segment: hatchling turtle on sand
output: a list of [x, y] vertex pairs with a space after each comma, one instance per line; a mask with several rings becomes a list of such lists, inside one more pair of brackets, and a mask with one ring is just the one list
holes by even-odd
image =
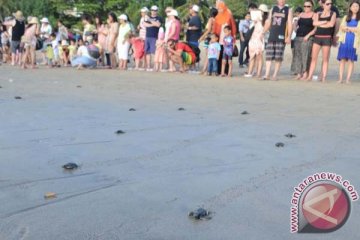
[[185, 108], [181, 107], [182, 108], [178, 108], [178, 111], [185, 111]]
[[129, 111], [136, 111], [136, 109], [134, 108], [130, 108]]
[[203, 219], [207, 220], [211, 219], [211, 215], [210, 217], [211, 212], [208, 212], [210, 211], [203, 209], [205, 208], [199, 208], [194, 211], [189, 212], [188, 216], [193, 219], [198, 220], [205, 220]]
[[293, 138], [297, 136], [291, 133], [289, 133], [284, 136], [288, 138]]
[[22, 99], [22, 97], [18, 96], [13, 97], [18, 100]]
[[248, 115], [250, 113], [246, 111], [244, 111], [240, 114], [244, 115]]
[[121, 130], [117, 130], [115, 133], [119, 135], [121, 134], [125, 134], [125, 131]]
[[78, 85], [77, 88], [82, 88], [82, 86], [80, 85]]
[[62, 166], [65, 170], [73, 170], [78, 168], [79, 166], [75, 163], [68, 163]]
[[286, 145], [284, 143], [280, 142], [279, 142], [274, 145], [277, 147], [283, 147]]

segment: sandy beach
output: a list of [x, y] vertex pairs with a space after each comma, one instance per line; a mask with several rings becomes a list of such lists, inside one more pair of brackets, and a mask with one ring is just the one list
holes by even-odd
[[[352, 86], [335, 84], [338, 63], [332, 61], [329, 83], [306, 83], [290, 79], [288, 64], [283, 68], [279, 82], [241, 78], [238, 67], [232, 79], [207, 77], [191, 74], [152, 73], [110, 70], [94, 70], [78, 71], [70, 68], [29, 70], [23, 70], [4, 65], [0, 66], [0, 120], [0, 240], [64, 240], [97, 239], [101, 240], [130, 239], [241, 239], [252, 240], [307, 239], [316, 240], [359, 239], [360, 201], [352, 203], [351, 217], [342, 228], [330, 234], [290, 234], [290, 200], [294, 187], [306, 177], [316, 172], [328, 171], [340, 174], [360, 190], [359, 163], [360, 111], [360, 82], [357, 68]], [[212, 211], [212, 219], [196, 222], [188, 218], [188, 212], [201, 206]], [[71, 172], [64, 171], [61, 166], [69, 162], [79, 163], [80, 168]], [[44, 199], [45, 192], [56, 192], [56, 199]], [[274, 147], [277, 142], [284, 142], [284, 148]], [[291, 139], [284, 137], [289, 132], [297, 136]], [[114, 134], [118, 130], [123, 130], [125, 134]], [[17, 95], [23, 99], [14, 99]]]

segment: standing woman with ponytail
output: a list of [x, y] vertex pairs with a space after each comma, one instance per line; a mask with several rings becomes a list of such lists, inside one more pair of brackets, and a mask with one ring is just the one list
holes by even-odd
[[348, 69], [346, 81], [346, 84], [350, 84], [350, 79], [352, 75], [354, 67], [354, 62], [356, 62], [358, 57], [357, 53], [360, 45], [360, 26], [359, 22], [360, 18], [360, 13], [359, 8], [360, 6], [358, 2], [355, 1], [350, 4], [348, 14], [343, 19], [340, 26], [339, 34], [338, 32], [340, 45], [337, 58], [340, 62], [339, 73], [339, 78], [338, 83], [343, 83], [343, 76], [345, 68], [346, 63], [348, 63]]
[[333, 37], [335, 29], [336, 19], [336, 15], [331, 9], [332, 4], [332, 0], [321, 0], [323, 4], [323, 11], [316, 14], [314, 13], [313, 24], [316, 28], [312, 50], [312, 58], [308, 77], [306, 81], [311, 81], [315, 70], [320, 49], [322, 49], [322, 69], [321, 67], [322, 72], [320, 80], [325, 83], [328, 70], [329, 59], [330, 55], [330, 51], [333, 41]]

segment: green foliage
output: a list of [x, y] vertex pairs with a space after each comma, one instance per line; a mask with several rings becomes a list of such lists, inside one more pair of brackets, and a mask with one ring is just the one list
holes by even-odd
[[[73, 16], [65, 15], [63, 11], [74, 10], [75, 7], [79, 13], [88, 13], [92, 15], [101, 14], [105, 18], [107, 13], [111, 11], [115, 12], [116, 14], [127, 13], [135, 25], [138, 23], [140, 16], [139, 10], [145, 6], [149, 8], [153, 5], [158, 5], [160, 9], [159, 12], [164, 18], [164, 9], [168, 6], [176, 8], [179, 12], [181, 18], [186, 19], [188, 15], [188, 8], [193, 4], [198, 4], [201, 8], [200, 16], [205, 24], [208, 16], [210, 7], [215, 5], [216, 0], [15, 0], [0, 0], [0, 19], [10, 15], [17, 10], [22, 10], [25, 16], [35, 16], [39, 17], [47, 16], [54, 23], [58, 18], [62, 18], [67, 25], [72, 25], [77, 23], [80, 19]], [[224, 0], [236, 19], [241, 19], [247, 11], [247, 5], [252, 2], [259, 4], [264, 3], [270, 6], [274, 4], [276, 0]], [[335, 0], [336, 4], [342, 14], [346, 14], [349, 0]], [[288, 0], [287, 3], [292, 7], [303, 7], [303, 0]]]

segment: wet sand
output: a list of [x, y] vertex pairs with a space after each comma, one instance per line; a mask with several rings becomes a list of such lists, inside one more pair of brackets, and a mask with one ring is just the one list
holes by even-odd
[[[350, 180], [359, 192], [360, 187], [359, 168], [360, 107], [360, 83], [354, 79], [352, 86], [336, 85], [337, 62], [332, 62], [331, 80], [328, 84], [308, 83], [290, 80], [285, 66], [280, 82], [262, 81], [237, 77], [231, 79], [199, 76], [191, 74], [165, 74], [108, 70], [77, 71], [70, 68], [29, 70], [25, 71], [1, 65], [0, 87], [0, 240], [27, 239], [31, 240], [130, 239], [304, 239], [359, 239], [360, 203], [355, 201], [349, 221], [339, 230], [330, 234], [310, 235], [290, 234], [289, 227], [290, 198], [294, 187], [307, 176], [320, 171], [335, 172]], [[214, 212], [212, 220], [195, 222], [187, 218], [187, 213], [200, 205]], [[79, 163], [81, 168], [69, 173], [60, 167], [67, 162]], [[57, 192], [57, 199], [44, 200], [45, 192]], [[284, 142], [285, 148], [275, 148], [276, 142]], [[291, 132], [297, 137], [290, 139], [283, 136]], [[116, 130], [123, 130], [126, 134], [116, 135]], [[242, 111], [248, 111], [249, 115], [242, 115]], [[177, 111], [182, 106], [186, 111]], [[353, 77], [359, 80], [359, 73]], [[14, 96], [22, 96], [19, 101]]]

